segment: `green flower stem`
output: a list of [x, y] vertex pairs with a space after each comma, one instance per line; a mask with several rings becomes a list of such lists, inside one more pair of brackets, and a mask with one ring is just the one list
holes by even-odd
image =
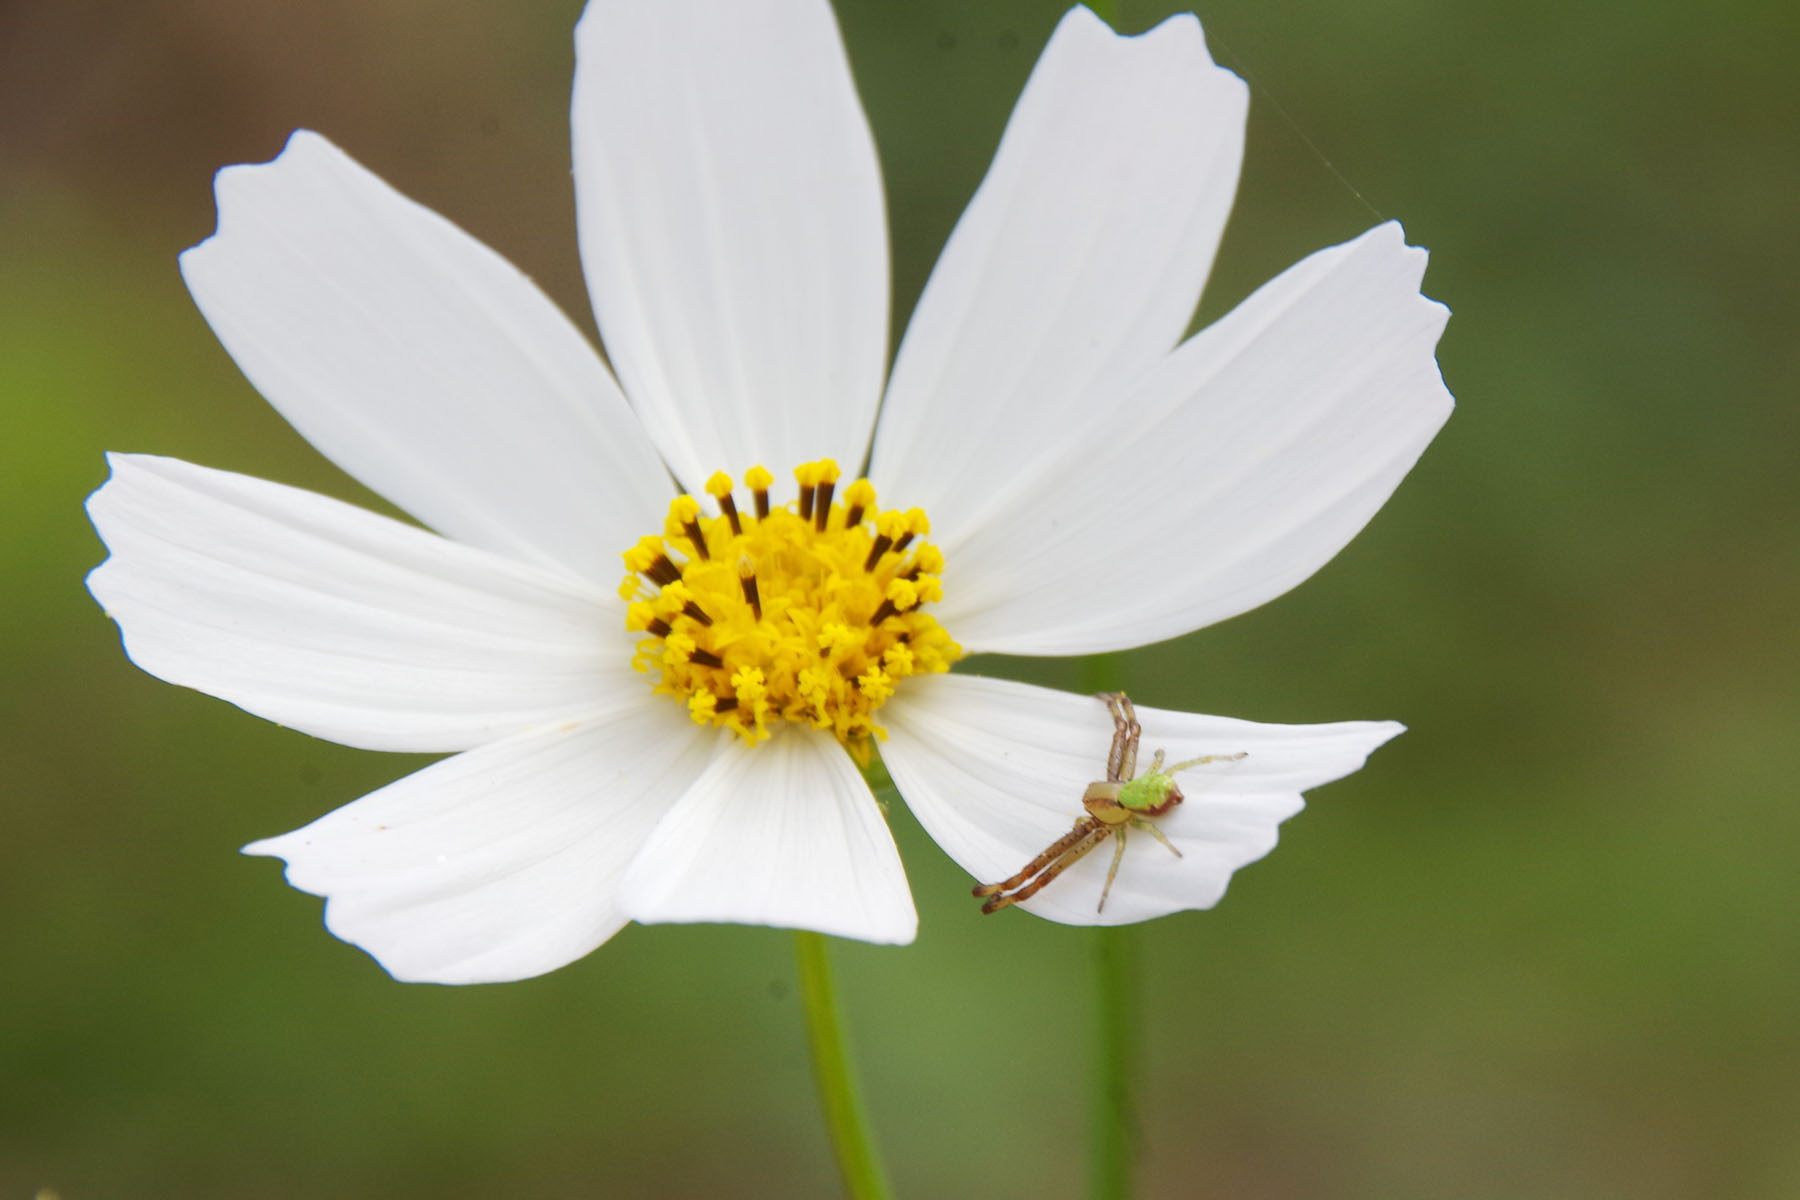
[[1096, 1029], [1090, 1116], [1089, 1196], [1094, 1200], [1124, 1200], [1132, 1194], [1135, 1118], [1132, 1103], [1136, 1071], [1136, 1019], [1139, 1014], [1136, 995], [1136, 930], [1134, 926], [1098, 927], [1092, 933], [1096, 988], [1094, 998]]
[[796, 944], [799, 984], [805, 1011], [809, 1046], [820, 1103], [847, 1196], [852, 1200], [890, 1200], [891, 1195], [853, 1077], [825, 936], [814, 932], [796, 931]]

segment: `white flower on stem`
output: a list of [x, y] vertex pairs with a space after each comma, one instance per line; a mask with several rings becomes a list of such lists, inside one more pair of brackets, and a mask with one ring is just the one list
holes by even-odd
[[[1192, 16], [1122, 39], [1082, 8], [1062, 20], [1025, 89], [989, 173], [941, 255], [883, 387], [889, 285], [878, 161], [826, 0], [593, 0], [578, 27], [573, 139], [581, 256], [613, 372], [531, 281], [460, 230], [392, 190], [317, 134], [298, 133], [275, 161], [219, 173], [219, 230], [181, 259], [197, 305], [251, 382], [318, 450], [435, 533], [289, 487], [158, 457], [119, 455], [89, 510], [112, 555], [89, 579], [139, 667], [315, 736], [369, 749], [457, 753], [293, 832], [245, 848], [286, 859], [293, 886], [327, 897], [326, 923], [401, 979], [464, 982], [526, 978], [579, 958], [629, 922], [736, 920], [903, 944], [917, 921], [893, 839], [854, 762], [875, 739], [905, 797], [937, 841], [980, 880], [1009, 874], [1066, 829], [1104, 761], [1113, 725], [1095, 699], [942, 671], [965, 653], [1091, 654], [1162, 640], [1247, 610], [1289, 589], [1331, 559], [1389, 495], [1451, 410], [1433, 355], [1446, 311], [1418, 293], [1426, 258], [1391, 223], [1301, 261], [1211, 327], [1181, 343], [1235, 192], [1245, 124], [1245, 87], [1211, 60]], [[1106, 854], [1085, 861], [1023, 907], [1072, 924], [1131, 920], [1216, 903], [1233, 869], [1266, 853], [1305, 789], [1350, 772], [1400, 727], [1386, 722], [1287, 728], [1141, 709], [1147, 741], [1174, 756], [1249, 751], [1225, 771], [1184, 779], [1190, 801], [1163, 824], [1182, 857], [1135, 842], [1103, 915], [1095, 910]]]

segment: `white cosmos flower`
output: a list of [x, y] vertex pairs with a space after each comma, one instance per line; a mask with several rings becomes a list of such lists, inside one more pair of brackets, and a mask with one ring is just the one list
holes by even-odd
[[[867, 785], [832, 731], [773, 718], [757, 743], [736, 732], [765, 686], [733, 656], [776, 644], [732, 586], [706, 592], [683, 519], [732, 539], [711, 506], [669, 508], [674, 487], [730, 495], [713, 473], [765, 465], [777, 481], [865, 459], [896, 536], [924, 508], [935, 548], [889, 554], [876, 585], [901, 601], [886, 625], [964, 652], [1081, 655], [1156, 642], [1245, 611], [1289, 589], [1328, 561], [1383, 503], [1451, 410], [1433, 355], [1447, 312], [1418, 293], [1426, 258], [1390, 223], [1304, 260], [1179, 346], [1232, 203], [1245, 127], [1245, 86], [1212, 62], [1192, 16], [1122, 39], [1079, 7], [1061, 22], [1025, 88], [988, 175], [947, 243], [883, 386], [889, 286], [878, 162], [827, 0], [593, 0], [579, 25], [572, 121], [581, 254], [612, 370], [530, 280], [448, 222], [401, 196], [315, 133], [297, 133], [277, 160], [219, 173], [217, 233], [181, 258], [197, 305], [251, 382], [322, 453], [434, 532], [281, 485], [164, 458], [119, 455], [89, 510], [112, 555], [89, 579], [139, 667], [298, 730], [356, 747], [454, 755], [249, 852], [284, 857], [292, 885], [328, 898], [326, 923], [401, 979], [464, 983], [531, 977], [591, 951], [629, 921], [737, 921], [907, 943], [917, 920], [893, 840]], [[1086, 782], [1102, 775], [1113, 724], [1097, 700], [959, 674], [857, 641], [881, 626], [806, 625], [804, 591], [777, 596], [835, 663], [862, 666], [810, 676], [812, 714], [858, 746], [858, 728], [885, 727], [880, 753], [926, 829], [980, 881], [1009, 875], [1071, 826]], [[1183, 857], [1136, 839], [1103, 914], [1094, 911], [1108, 853], [1092, 855], [1024, 907], [1065, 923], [1123, 922], [1217, 902], [1232, 870], [1266, 853], [1305, 789], [1354, 771], [1399, 725], [1274, 726], [1142, 709], [1145, 753], [1249, 755], [1183, 776], [1189, 802], [1161, 823]], [[692, 591], [641, 584], [633, 611], [619, 598], [620, 555], [650, 535], [634, 570], [673, 570]], [[714, 628], [678, 616], [657, 635], [669, 594], [743, 609]], [[733, 681], [698, 685], [706, 645], [720, 649]], [[719, 569], [767, 571], [731, 540]], [[841, 525], [857, 487], [819, 508]], [[874, 537], [873, 514], [833, 544]], [[652, 694], [658, 663], [676, 696]]]

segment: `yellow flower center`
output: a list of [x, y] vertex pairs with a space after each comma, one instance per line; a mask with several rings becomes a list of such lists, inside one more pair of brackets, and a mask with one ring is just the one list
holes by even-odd
[[681, 700], [697, 723], [731, 728], [753, 745], [769, 737], [771, 722], [787, 720], [829, 731], [861, 761], [867, 762], [870, 736], [886, 736], [872, 716], [905, 676], [946, 671], [963, 652], [922, 607], [941, 598], [942, 554], [921, 539], [930, 529], [923, 510], [877, 510], [874, 486], [859, 478], [834, 502], [839, 469], [830, 459], [798, 467], [799, 499], [771, 511], [768, 489], [774, 477], [758, 465], [744, 479], [755, 501], [753, 514], [737, 509], [730, 477], [718, 472], [705, 485], [720, 513], [707, 517], [691, 494], [674, 498], [661, 536], [646, 536], [623, 555], [628, 572], [619, 592], [628, 605], [626, 629], [642, 634], [633, 657], [633, 668], [655, 676], [655, 690]]

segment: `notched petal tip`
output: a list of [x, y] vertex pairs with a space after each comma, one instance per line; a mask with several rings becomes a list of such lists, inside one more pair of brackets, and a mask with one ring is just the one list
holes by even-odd
[[178, 265], [185, 279], [192, 268], [209, 256], [207, 248], [225, 234], [239, 200], [247, 191], [263, 185], [274, 173], [316, 170], [319, 165], [329, 162], [334, 167], [346, 162], [354, 164], [335, 144], [319, 133], [302, 128], [292, 131], [281, 149], [267, 161], [226, 165], [214, 172], [213, 185], [216, 213], [215, 232], [178, 254]]
[[1181, 66], [1213, 75], [1216, 83], [1229, 85], [1235, 93], [1238, 106], [1247, 109], [1249, 93], [1246, 82], [1233, 71], [1218, 64], [1211, 52], [1201, 21], [1194, 13], [1176, 13], [1139, 34], [1125, 34], [1117, 31], [1103, 18], [1084, 5], [1078, 5], [1067, 12], [1052, 35], [1052, 43], [1059, 37], [1082, 37], [1111, 42], [1115, 52], [1142, 54], [1152, 50], [1169, 54], [1191, 53], [1194, 60]]
[[1131, 34], [1119, 32], [1104, 18], [1085, 5], [1078, 5], [1068, 10], [1053, 33], [1051, 43], [1060, 37], [1082, 37], [1108, 41], [1121, 51], [1134, 46], [1141, 50], [1156, 46], [1175, 48], [1179, 43], [1190, 42], [1200, 61], [1194, 65], [1212, 69], [1243, 86], [1243, 81], [1234, 72], [1219, 66], [1210, 52], [1202, 24], [1196, 15], [1190, 12], [1173, 14], [1141, 33]]
[[1362, 242], [1378, 245], [1409, 264], [1411, 285], [1418, 293], [1418, 301], [1426, 310], [1436, 310], [1439, 334], [1451, 311], [1445, 304], [1423, 293], [1423, 281], [1429, 262], [1430, 252], [1426, 247], [1408, 242], [1403, 226], [1398, 219], [1388, 219], [1370, 229], [1351, 243]]
[[143, 461], [153, 456], [107, 451], [104, 455], [109, 475], [84, 501], [84, 509], [102, 544], [108, 551], [107, 556], [84, 576], [84, 585], [109, 618], [117, 622], [118, 618], [110, 609], [105, 593], [110, 591], [109, 580], [118, 560], [112, 536], [117, 508], [121, 503], [130, 504], [121, 495], [130, 485], [130, 476], [142, 468]]

